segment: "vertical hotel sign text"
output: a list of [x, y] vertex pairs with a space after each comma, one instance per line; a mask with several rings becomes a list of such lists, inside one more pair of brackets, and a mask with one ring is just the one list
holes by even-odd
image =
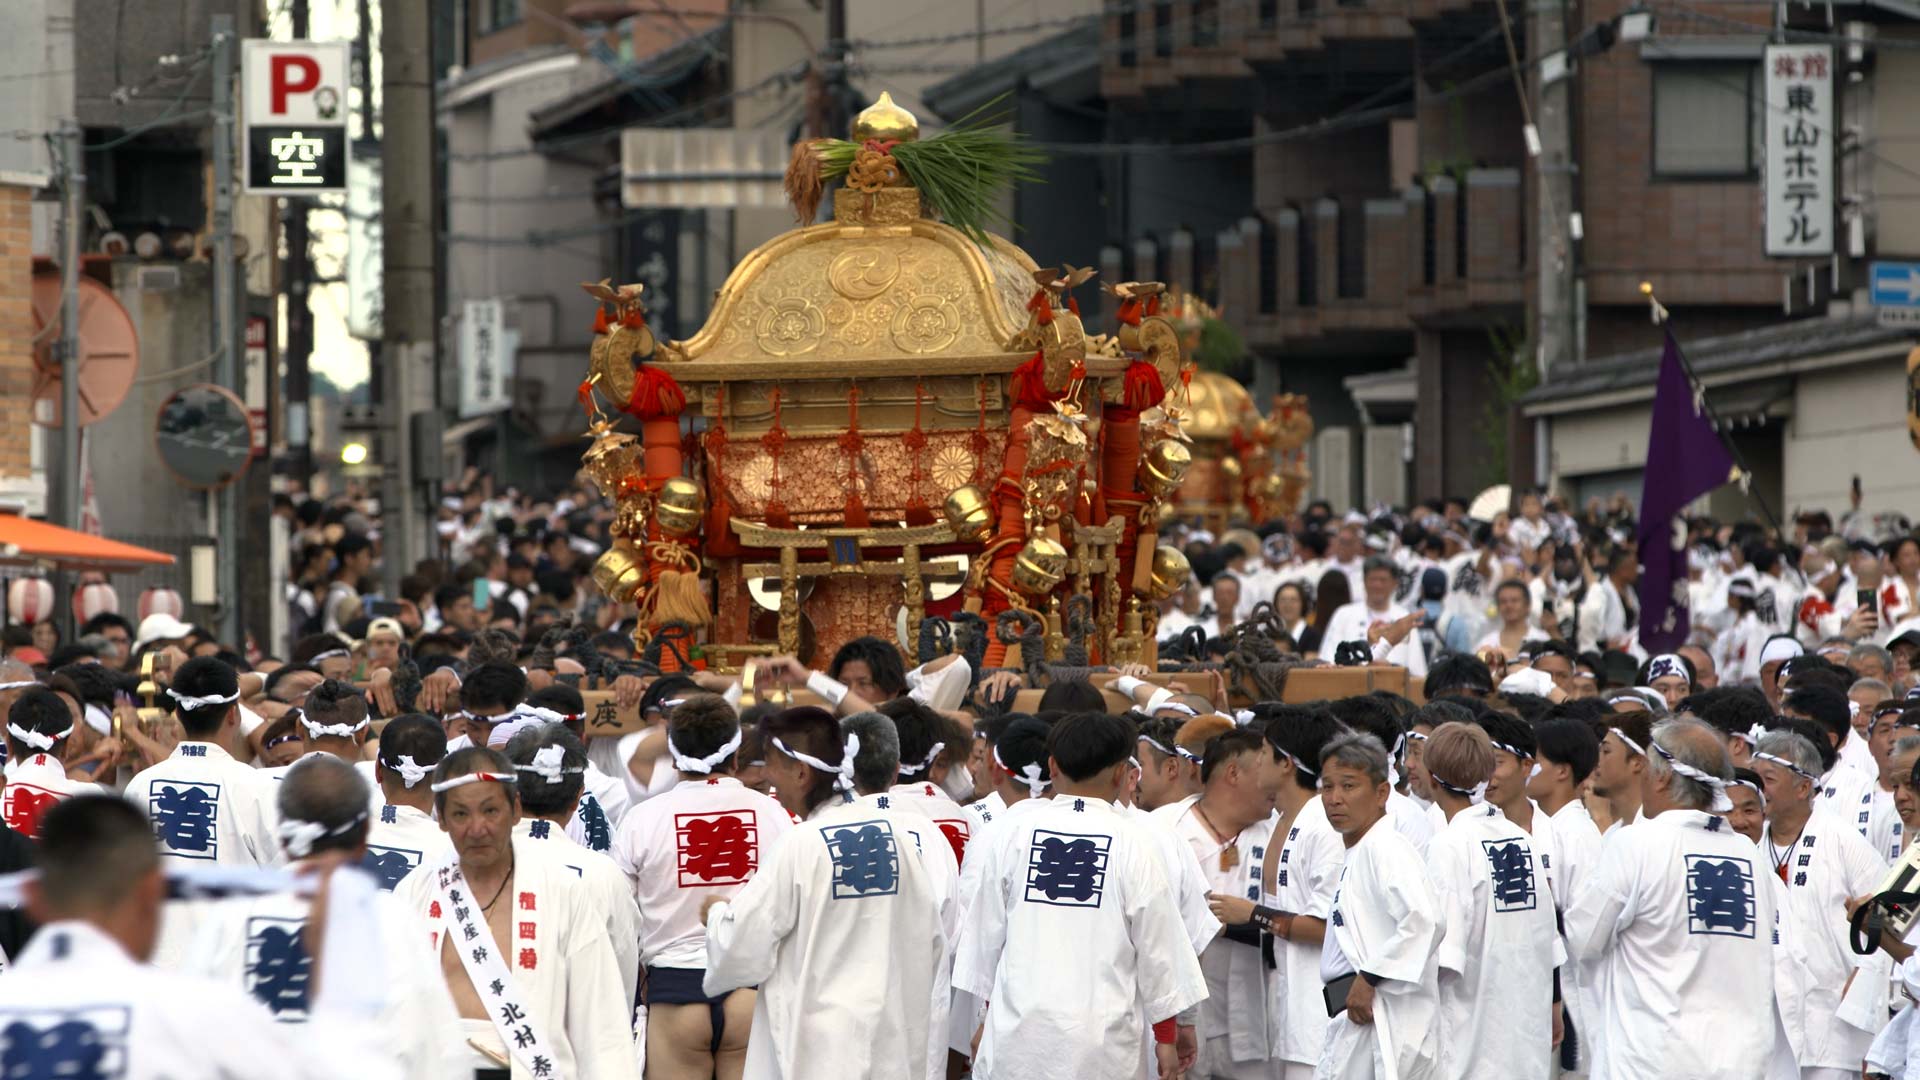
[[1835, 119], [1833, 49], [1828, 45], [1770, 45], [1764, 53], [1765, 241], [1767, 256], [1788, 258], [1832, 255], [1834, 227]]

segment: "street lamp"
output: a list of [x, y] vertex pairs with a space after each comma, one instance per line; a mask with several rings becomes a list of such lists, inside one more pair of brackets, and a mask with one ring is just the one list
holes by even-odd
[[342, 446], [340, 453], [340, 459], [346, 466], [357, 466], [363, 464], [370, 454], [367, 445], [361, 442], [349, 442]]

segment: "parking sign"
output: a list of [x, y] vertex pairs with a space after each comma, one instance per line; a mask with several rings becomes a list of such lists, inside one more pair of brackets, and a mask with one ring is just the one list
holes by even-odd
[[307, 195], [345, 192], [349, 145], [346, 131], [350, 62], [347, 42], [288, 42], [253, 39], [242, 43], [243, 113], [246, 144], [246, 191], [251, 194]]

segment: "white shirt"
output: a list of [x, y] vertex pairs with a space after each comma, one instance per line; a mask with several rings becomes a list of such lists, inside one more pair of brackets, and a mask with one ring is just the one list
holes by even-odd
[[[1383, 625], [1405, 617], [1409, 611], [1392, 602], [1382, 611], [1371, 610], [1363, 600], [1344, 605], [1334, 611], [1323, 634], [1320, 655], [1331, 658], [1339, 644], [1351, 640], [1366, 641], [1368, 629], [1376, 625]], [[1392, 649], [1387, 662], [1407, 668], [1410, 678], [1424, 678], [1427, 671], [1427, 660], [1417, 634], [1409, 633], [1406, 639]]]
[[[1404, 835], [1378, 821], [1348, 850], [1329, 918], [1324, 973], [1338, 974], [1343, 966], [1376, 976], [1373, 1024], [1359, 1026], [1346, 1011], [1327, 1022], [1326, 1042], [1316, 1076], [1352, 1080], [1368, 1077], [1428, 1077], [1438, 1062], [1436, 950], [1443, 930], [1442, 914], [1419, 853]], [[1373, 1066], [1377, 1054], [1385, 1068], [1377, 1073]]]
[[[1598, 865], [1603, 839], [1584, 802], [1576, 796], [1548, 818], [1554, 837], [1552, 876], [1557, 904], [1563, 913], [1586, 886], [1587, 881]], [[1574, 957], [1568, 946], [1569, 959], [1562, 967], [1562, 989], [1563, 1005], [1579, 1034], [1580, 1064], [1584, 1069], [1594, 1058], [1601, 1004], [1593, 975]], [[1535, 821], [1541, 820], [1541, 812], [1536, 806]]]
[[[1199, 956], [1208, 996], [1200, 1006], [1198, 1035], [1202, 1043], [1198, 1073], [1224, 1077], [1257, 1070], [1272, 1056], [1273, 1033], [1269, 1028], [1267, 975], [1261, 948], [1221, 936], [1215, 937]], [[1275, 813], [1254, 822], [1223, 844], [1201, 817], [1198, 799], [1155, 810], [1150, 817], [1168, 827], [1184, 841], [1209, 892], [1246, 898], [1257, 903], [1263, 889], [1264, 867], [1279, 816]]]
[[1597, 972], [1601, 1009], [1595, 1040], [1602, 1056], [1591, 1075], [1597, 1080], [1676, 1076], [1714, 1080], [1751, 1080], [1762, 1075], [1773, 1044], [1768, 1025], [1773, 1014], [1773, 894], [1762, 876], [1769, 872], [1764, 856], [1721, 818], [1701, 811], [1671, 810], [1617, 831], [1604, 844], [1599, 863], [1574, 894], [1565, 913], [1566, 936], [1574, 957]]
[[1424, 851], [1431, 838], [1437, 830], [1437, 824], [1444, 823], [1444, 815], [1434, 803], [1424, 804], [1393, 789], [1388, 795], [1387, 812], [1392, 827], [1408, 839], [1418, 851]]
[[[502, 952], [525, 1008], [553, 1052], [556, 1077], [592, 1077], [596, 1080], [638, 1080], [631, 1026], [633, 1002], [621, 1000], [622, 985], [605, 925], [579, 876], [536, 841], [513, 839], [512, 920], [515, 930], [510, 959]], [[421, 943], [436, 965], [460, 960], [443, 957], [443, 936], [456, 925], [442, 909], [436, 872], [443, 863], [428, 862], [401, 882], [394, 893], [422, 923]], [[464, 969], [449, 978], [469, 978]]]
[[889, 793], [900, 800], [903, 805], [917, 810], [932, 820], [949, 842], [957, 864], [964, 865], [966, 849], [971, 838], [984, 825], [984, 821], [970, 808], [958, 804], [940, 786], [927, 782], [896, 784]]
[[29, 838], [37, 838], [39, 821], [42, 815], [60, 801], [81, 794], [102, 794], [107, 790], [97, 784], [68, 779], [64, 764], [50, 754], [35, 753], [16, 761], [9, 761], [5, 768], [6, 782], [4, 792], [0, 792], [0, 815], [9, 827]]
[[1877, 782], [1879, 775], [1879, 767], [1873, 756], [1867, 740], [1849, 728], [1845, 738], [1837, 748], [1838, 764], [1846, 764], [1862, 776]]
[[1772, 860], [1785, 859], [1788, 910], [1796, 937], [1804, 944], [1811, 980], [1806, 1001], [1806, 1047], [1801, 1066], [1855, 1069], [1880, 1025], [1865, 1031], [1839, 1018], [1842, 990], [1853, 971], [1865, 962], [1850, 949], [1846, 901], [1875, 892], [1888, 864], [1847, 820], [1817, 805], [1794, 846], [1783, 851], [1774, 849], [1770, 834], [1762, 834], [1762, 854]]
[[1863, 772], [1841, 759], [1823, 776], [1815, 787], [1814, 806], [1817, 812], [1823, 810], [1842, 821], [1855, 824], [1858, 831], [1864, 832], [1857, 822], [1858, 809], [1863, 799], [1869, 797], [1871, 789], [1877, 787], [1877, 769], [1871, 773]]
[[990, 824], [996, 816], [1007, 809], [1007, 803], [996, 789], [988, 793], [986, 797], [968, 805], [968, 809], [978, 815], [983, 824]]
[[919, 835], [913, 810], [880, 806], [883, 796], [829, 806], [787, 834], [751, 881], [708, 913], [704, 991], [711, 996], [758, 984], [743, 1076], [757, 1080], [817, 1080], [854, 1076], [883, 1080], [920, 1080], [929, 1074], [931, 1048], [946, 1041], [931, 1012], [939, 974], [946, 964], [952, 877], [941, 883], [926, 861], [936, 837]]
[[342, 1076], [399, 1077], [398, 1069], [360, 1046], [365, 1026], [339, 1024], [277, 1025], [269, 1013], [237, 987], [136, 962], [120, 944], [87, 922], [63, 921], [44, 926], [0, 982], [0, 1048], [8, 1062], [36, 1070], [32, 1075], [51, 1077], [110, 1077], [114, 1080], [176, 1080], [183, 1077], [245, 1077], [249, 1080]]
[[587, 888], [587, 899], [603, 919], [629, 1002], [638, 1001], [640, 917], [631, 889], [624, 875], [610, 857], [583, 847], [567, 837], [563, 829], [544, 819], [524, 817], [515, 827], [515, 836], [544, 848], [578, 876]]
[[[311, 963], [303, 935], [311, 901], [289, 893], [218, 901], [205, 906], [196, 939], [188, 951], [182, 970], [243, 990], [283, 1024], [303, 1025], [309, 1020]], [[382, 973], [381, 1022], [366, 1029], [406, 1078], [442, 1080], [469, 1059], [451, 998], [433, 958], [418, 946], [418, 925], [403, 905], [384, 892], [373, 897], [375, 925], [358, 927], [365, 948], [377, 955]]]
[[1539, 873], [1532, 839], [1491, 804], [1462, 809], [1430, 842], [1424, 855], [1432, 886], [1444, 912], [1445, 930], [1437, 951], [1441, 1077], [1465, 1079], [1474, 1076], [1545, 1077], [1550, 1073], [1552, 1022], [1553, 970], [1565, 958], [1558, 939], [1552, 892]]
[[792, 826], [792, 819], [775, 800], [744, 787], [735, 777], [723, 776], [685, 782], [632, 808], [617, 836], [612, 857], [630, 884], [640, 912], [640, 953], [643, 966], [697, 969], [706, 965], [707, 947], [699, 909], [708, 895], [733, 896], [765, 865], [777, 843]]
[[[1262, 902], [1289, 914], [1327, 921], [1347, 853], [1342, 836], [1329, 825], [1319, 795], [1307, 801], [1289, 824], [1278, 854], [1280, 862], [1275, 875], [1275, 891]], [[1289, 1064], [1311, 1066], [1319, 1061], [1327, 1027], [1319, 973], [1322, 944], [1279, 939], [1274, 942], [1276, 968], [1271, 979], [1270, 1022], [1276, 1034], [1275, 1057]]]
[[1130, 1076], [1138, 1067], [1144, 1016], [1153, 1023], [1177, 1015], [1202, 1000], [1206, 986], [1163, 874], [1153, 840], [1111, 804], [1097, 799], [1058, 796], [1010, 820], [1014, 827], [996, 833], [995, 842], [977, 850], [982, 886], [962, 925], [955, 955], [953, 986], [991, 1003], [973, 1072], [977, 1080], [1001, 1078]]
[[972, 670], [966, 658], [956, 656], [954, 660], [931, 674], [926, 673], [925, 665], [906, 671], [906, 682], [909, 691], [908, 696], [936, 710], [947, 711], [958, 709], [965, 699], [972, 685]]
[[451, 849], [451, 842], [437, 821], [430, 815], [411, 806], [390, 803], [382, 806], [372, 819], [368, 839], [368, 852], [360, 865], [372, 875], [383, 890], [391, 892], [412, 870], [424, 863], [436, 863]]

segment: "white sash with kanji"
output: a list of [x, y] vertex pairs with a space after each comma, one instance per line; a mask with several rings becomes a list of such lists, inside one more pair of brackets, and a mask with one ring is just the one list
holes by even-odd
[[487, 927], [473, 918], [480, 913], [454, 854], [436, 869], [439, 899], [430, 912], [449, 945], [456, 951], [477, 994], [487, 1004], [488, 1016], [509, 1053], [533, 1078], [555, 1077], [555, 1058], [530, 1009], [526, 1006], [511, 971]]

